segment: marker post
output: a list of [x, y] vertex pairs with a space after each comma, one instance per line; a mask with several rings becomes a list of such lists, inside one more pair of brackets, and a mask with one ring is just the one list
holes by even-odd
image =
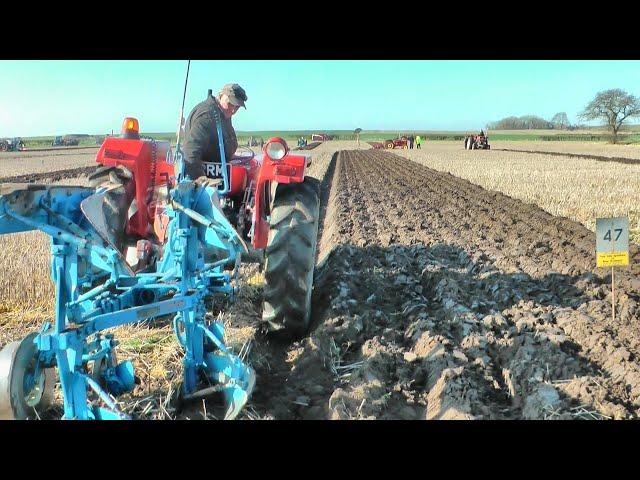
[[629, 235], [629, 222], [628, 217], [617, 217], [615, 218], [600, 218], [596, 219], [596, 257], [597, 267], [611, 267], [612, 314], [612, 318], [615, 322], [615, 283], [614, 272], [616, 266], [629, 266], [629, 253], [628, 249]]

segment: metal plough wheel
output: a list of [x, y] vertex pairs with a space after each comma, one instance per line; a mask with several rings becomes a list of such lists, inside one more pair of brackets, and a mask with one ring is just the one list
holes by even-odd
[[39, 374], [34, 378], [36, 368], [38, 351], [33, 341], [37, 334], [33, 332], [19, 342], [11, 342], [0, 351], [0, 419], [16, 419], [20, 420], [37, 418], [37, 413], [44, 411], [53, 401], [53, 390], [56, 378], [54, 368], [40, 369]]
[[108, 358], [104, 356], [99, 359], [94, 361], [91, 370], [91, 376], [102, 388], [106, 389], [106, 384], [103, 377], [103, 373], [109, 368], [109, 363], [110, 363], [114, 366], [118, 364], [118, 360], [116, 354], [113, 349], [111, 352], [111, 361], [109, 362]]

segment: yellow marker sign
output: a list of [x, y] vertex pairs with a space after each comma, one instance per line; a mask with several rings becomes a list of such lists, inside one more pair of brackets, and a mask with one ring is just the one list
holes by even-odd
[[597, 253], [597, 267], [604, 267], [625, 266], [629, 265], [629, 252], [610, 252], [608, 253]]
[[597, 267], [604, 267], [629, 266], [629, 254], [628, 250], [629, 238], [629, 222], [627, 217], [619, 217], [617, 218], [600, 218], [596, 219], [596, 253]]

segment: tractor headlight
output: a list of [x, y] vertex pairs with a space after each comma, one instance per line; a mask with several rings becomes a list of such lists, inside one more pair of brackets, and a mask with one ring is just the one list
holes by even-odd
[[285, 157], [288, 151], [288, 147], [286, 143], [283, 139], [278, 137], [274, 137], [267, 142], [264, 147], [264, 152], [270, 159], [275, 160], [280, 160]]

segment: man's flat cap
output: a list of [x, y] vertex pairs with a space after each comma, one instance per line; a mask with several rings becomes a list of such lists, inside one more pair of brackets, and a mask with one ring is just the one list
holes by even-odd
[[239, 107], [241, 106], [246, 109], [245, 100], [246, 102], [248, 98], [244, 89], [238, 84], [232, 83], [233, 84], [228, 84], [223, 87], [220, 93], [223, 94], [223, 93], [228, 95], [231, 103]]

